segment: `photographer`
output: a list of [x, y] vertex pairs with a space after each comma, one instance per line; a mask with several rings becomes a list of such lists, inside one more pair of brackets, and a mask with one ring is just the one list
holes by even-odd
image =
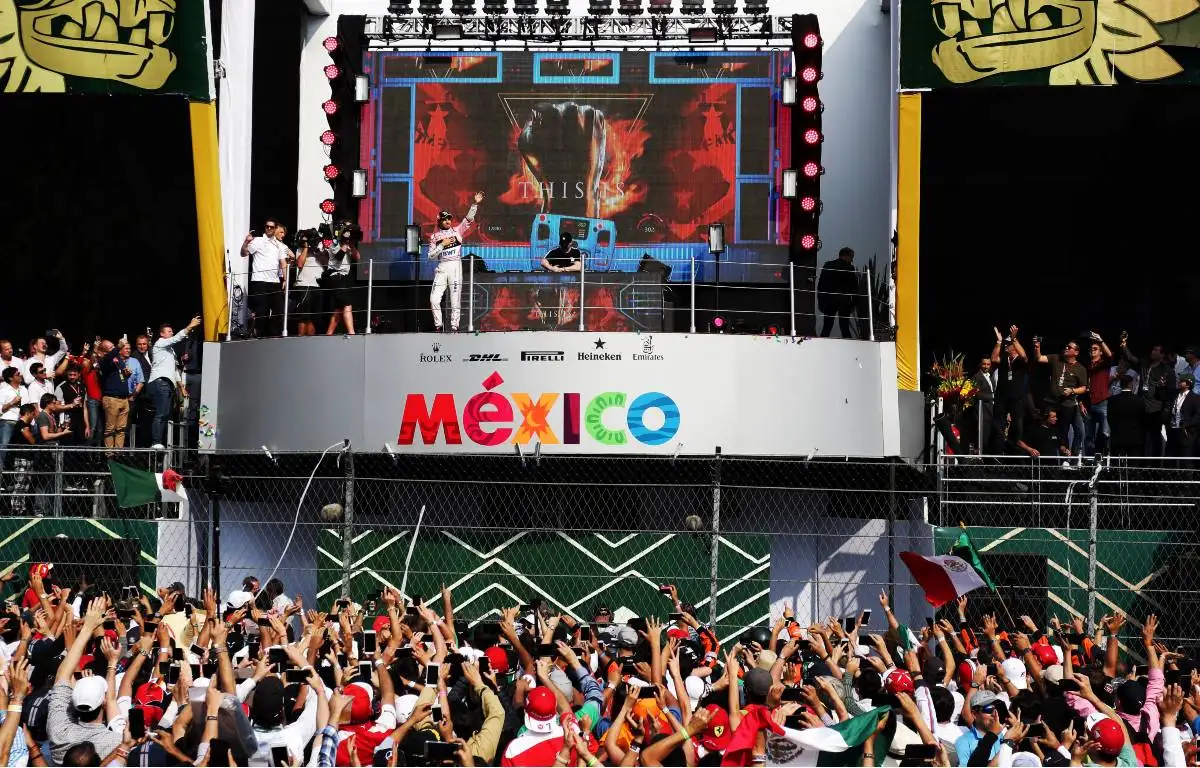
[[197, 314], [181, 332], [175, 334], [170, 324], [163, 324], [159, 329], [159, 337], [155, 342], [150, 352], [151, 370], [146, 388], [153, 407], [153, 416], [151, 424], [152, 449], [161, 450], [165, 449], [166, 423], [172, 408], [178, 378], [175, 346], [187, 340], [189, 333], [200, 325], [201, 319]]
[[326, 335], [334, 335], [340, 320], [345, 326], [347, 335], [355, 335], [352, 300], [353, 277], [351, 275], [351, 265], [361, 260], [357, 242], [361, 239], [361, 230], [348, 224], [342, 227], [336, 246], [326, 252], [326, 266], [322, 286], [328, 291], [331, 313]]
[[298, 232], [296, 261], [297, 273], [295, 287], [291, 294], [291, 313], [297, 317], [297, 336], [314, 336], [316, 332], [316, 320], [323, 311], [323, 296], [320, 290], [321, 281], [325, 267], [324, 263], [325, 253], [320, 247], [320, 238], [315, 228]]
[[[33, 363], [37, 362], [42, 364], [52, 385], [55, 370], [61, 360], [68, 354], [68, 343], [59, 330], [51, 329], [46, 331], [46, 336], [29, 340], [28, 356], [24, 361], [23, 375], [26, 386], [34, 382], [34, 376], [30, 369]], [[57, 340], [58, 344], [56, 352], [52, 354], [47, 354], [47, 338], [53, 338]]]

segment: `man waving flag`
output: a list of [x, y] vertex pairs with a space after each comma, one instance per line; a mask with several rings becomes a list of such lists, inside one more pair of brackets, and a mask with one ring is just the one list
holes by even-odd
[[157, 473], [137, 469], [111, 461], [108, 463], [119, 508], [130, 508], [158, 502], [174, 502], [179, 504], [179, 517], [184, 520], [187, 516], [188, 504], [186, 492], [182, 484], [182, 477], [172, 469]]

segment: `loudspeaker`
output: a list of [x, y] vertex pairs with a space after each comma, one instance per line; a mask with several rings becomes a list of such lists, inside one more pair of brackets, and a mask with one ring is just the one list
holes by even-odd
[[54, 564], [53, 576], [55, 583], [74, 589], [80, 579], [85, 577], [101, 591], [107, 591], [113, 595], [119, 595], [122, 587], [139, 583], [138, 576], [140, 545], [137, 539], [84, 539], [64, 538], [37, 538], [32, 540], [30, 547], [30, 562], [49, 562]]

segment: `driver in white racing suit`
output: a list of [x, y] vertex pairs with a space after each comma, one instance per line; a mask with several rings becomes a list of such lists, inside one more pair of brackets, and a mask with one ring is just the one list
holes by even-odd
[[461, 263], [463, 238], [472, 225], [479, 205], [484, 197], [482, 192], [477, 192], [472, 205], [465, 216], [457, 225], [451, 226], [452, 217], [448, 211], [440, 211], [438, 219], [438, 229], [430, 237], [428, 259], [439, 259], [430, 296], [431, 308], [436, 332], [443, 332], [442, 298], [448, 286], [450, 291], [450, 331], [457, 332], [460, 324], [462, 283], [462, 268]]

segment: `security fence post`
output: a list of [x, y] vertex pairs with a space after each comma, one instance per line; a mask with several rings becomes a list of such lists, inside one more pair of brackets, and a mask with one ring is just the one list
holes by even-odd
[[342, 455], [343, 462], [344, 482], [343, 523], [342, 538], [342, 561], [343, 571], [341, 593], [342, 598], [349, 599], [351, 595], [351, 584], [353, 560], [354, 512], [354, 456], [347, 438]]
[[715, 628], [717, 621], [718, 571], [721, 499], [721, 447], [716, 448], [711, 470], [712, 502], [712, 538], [710, 550], [710, 583], [709, 606], [709, 625]]

